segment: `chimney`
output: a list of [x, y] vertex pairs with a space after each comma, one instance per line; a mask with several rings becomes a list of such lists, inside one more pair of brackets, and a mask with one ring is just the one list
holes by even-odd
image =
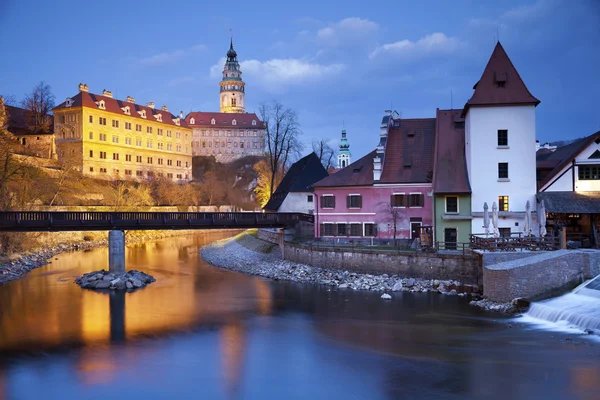
[[163, 111], [168, 112], [168, 107], [165, 105], [163, 105], [161, 109]]
[[130, 97], [132, 96], [128, 96], [127, 95], [126, 102], [131, 103], [135, 103], [135, 98]]
[[81, 91], [88, 92], [88, 86], [89, 85], [80, 83], [78, 87], [78, 90]]
[[102, 95], [106, 97], [112, 98], [113, 96], [112, 97], [112, 92], [105, 89], [103, 89], [103, 91]]
[[183, 111], [180, 111], [179, 116], [180, 119], [183, 119], [184, 118], [183, 113]]
[[387, 116], [391, 116], [392, 112], [392, 110], [385, 110], [385, 115]]
[[148, 107], [152, 109], [156, 108], [155, 107], [155, 102], [149, 102], [145, 105]]

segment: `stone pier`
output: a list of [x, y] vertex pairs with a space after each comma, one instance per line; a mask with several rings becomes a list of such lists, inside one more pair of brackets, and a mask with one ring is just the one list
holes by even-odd
[[116, 275], [122, 275], [126, 273], [125, 266], [125, 241], [124, 232], [120, 230], [111, 230], [108, 235], [109, 259], [109, 272], [113, 273]]

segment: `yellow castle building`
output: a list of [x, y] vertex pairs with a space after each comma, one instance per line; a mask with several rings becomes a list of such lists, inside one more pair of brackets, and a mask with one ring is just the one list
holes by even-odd
[[54, 108], [54, 127], [56, 146], [59, 158], [68, 161], [85, 175], [106, 180], [121, 179], [139, 180], [165, 178], [175, 181], [189, 181], [192, 177], [192, 130], [182, 115], [175, 116], [169, 112], [166, 106], [156, 110], [154, 103], [148, 103], [144, 106], [135, 103], [135, 99], [128, 96], [125, 101], [114, 99], [110, 91], [103, 90], [102, 95], [90, 93], [86, 84], [80, 84], [78, 94]]

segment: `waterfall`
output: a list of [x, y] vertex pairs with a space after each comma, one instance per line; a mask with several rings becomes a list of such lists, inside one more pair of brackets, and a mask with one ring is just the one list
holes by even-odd
[[582, 330], [589, 329], [600, 335], [600, 275], [592, 280], [584, 283], [569, 293], [559, 297], [539, 302], [532, 303], [529, 310], [526, 315], [535, 319], [556, 323], [564, 323]]

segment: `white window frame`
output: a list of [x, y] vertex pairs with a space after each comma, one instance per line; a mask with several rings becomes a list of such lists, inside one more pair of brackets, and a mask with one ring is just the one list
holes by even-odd
[[[423, 195], [425, 201], [425, 194], [422, 192], [410, 192], [409, 195]], [[409, 205], [409, 208], [422, 208], [424, 207], [424, 203], [423, 206], [414, 206], [414, 207]]]
[[[406, 193], [404, 192], [392, 192], [392, 196], [398, 195], [402, 195], [406, 196]], [[408, 208], [405, 206], [391, 206], [394, 208]], [[406, 201], [405, 202], [406, 204]]]

